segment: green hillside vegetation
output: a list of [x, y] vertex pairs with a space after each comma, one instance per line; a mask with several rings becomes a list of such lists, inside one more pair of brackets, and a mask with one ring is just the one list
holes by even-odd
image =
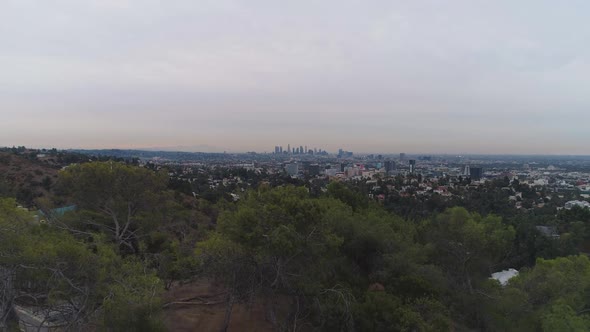
[[52, 186], [57, 180], [59, 167], [55, 159], [51, 158], [45, 158], [39, 159], [36, 152], [31, 152], [28, 154], [19, 154], [12, 151], [0, 151], [0, 196], [9, 197], [16, 197], [21, 204], [29, 205], [33, 203], [35, 199], [48, 196]]
[[[587, 233], [588, 214], [577, 210], [550, 217], [559, 227], [572, 233], [560, 239], [546, 239], [533, 226], [545, 216], [515, 215], [506, 212], [480, 214], [461, 207], [435, 208], [420, 219], [397, 216], [353, 187], [335, 182], [327, 185], [325, 192], [295, 185], [261, 185], [245, 193], [238, 202], [204, 200], [173, 189], [166, 172], [111, 161], [75, 164], [61, 171], [45, 195], [44, 209], [75, 204], [76, 211], [47, 214], [47, 222], [40, 224], [37, 214], [17, 207], [23, 201], [9, 189], [0, 200], [0, 326], [15, 328], [17, 313], [14, 307], [34, 308], [46, 321], [70, 330], [157, 331], [173, 327], [163, 324], [179, 303], [201, 310], [205, 307], [224, 312], [218, 330], [228, 330], [238, 308], [258, 308], [270, 331], [586, 331], [590, 329], [590, 259], [578, 253]], [[180, 287], [205, 281], [221, 289], [215, 302], [199, 296], [171, 299], [165, 296]], [[511, 267], [522, 271], [504, 287], [489, 277], [492, 273]]]

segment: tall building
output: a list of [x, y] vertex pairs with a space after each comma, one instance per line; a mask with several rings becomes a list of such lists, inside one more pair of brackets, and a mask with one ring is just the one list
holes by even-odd
[[469, 176], [470, 176], [471, 172], [470, 174], [470, 167], [469, 165], [465, 165], [463, 168], [463, 170], [462, 175]]
[[386, 173], [391, 173], [395, 168], [395, 162], [391, 160], [386, 160], [385, 163], [385, 169]]
[[310, 176], [316, 176], [320, 175], [320, 165], [318, 164], [313, 164], [308, 166], [308, 172]]
[[280, 147], [279, 146], [275, 146], [275, 154], [279, 154], [280, 152]]
[[287, 151], [287, 153], [291, 153], [291, 149], [290, 144], [288, 144]]
[[416, 170], [415, 167], [416, 169], [416, 160], [412, 160], [414, 159], [410, 160], [409, 161], [409, 170], [410, 174], [414, 174]]
[[471, 180], [477, 181], [481, 180], [481, 179], [483, 175], [483, 169], [480, 167], [471, 167], [470, 169], [470, 173], [469, 173]]

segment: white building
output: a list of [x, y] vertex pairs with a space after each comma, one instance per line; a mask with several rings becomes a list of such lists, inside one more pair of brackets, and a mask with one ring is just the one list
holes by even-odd
[[590, 203], [586, 201], [581, 201], [575, 200], [573, 201], [569, 201], [565, 203], [565, 208], [569, 210], [576, 206], [583, 208], [590, 208]]
[[517, 276], [518, 276], [519, 272], [517, 270], [510, 268], [512, 269], [502, 271], [495, 273], [492, 274], [491, 279], [497, 280], [502, 286], [506, 286], [508, 284], [509, 280]]

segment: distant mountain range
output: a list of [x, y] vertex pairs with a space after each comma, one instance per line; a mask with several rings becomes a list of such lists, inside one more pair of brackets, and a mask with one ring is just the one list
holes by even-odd
[[222, 153], [228, 150], [221, 148], [217, 147], [208, 145], [197, 145], [193, 146], [173, 146], [157, 147], [153, 147], [138, 149], [136, 150], [145, 151], [153, 151], [174, 152], [185, 152], [208, 153]]
[[103, 156], [126, 159], [138, 158], [143, 160], [158, 158], [175, 161], [225, 161], [250, 160], [253, 158], [252, 154], [242, 153], [207, 152], [196, 152], [174, 151], [150, 150], [124, 149], [71, 149], [66, 151], [79, 153], [90, 156]]

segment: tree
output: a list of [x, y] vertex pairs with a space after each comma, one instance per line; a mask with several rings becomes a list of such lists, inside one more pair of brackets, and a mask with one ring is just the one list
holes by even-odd
[[[322, 300], [335, 301], [330, 308], [351, 308], [350, 305], [337, 306], [344, 301], [349, 301], [348, 290], [336, 287], [330, 281], [330, 276], [334, 276], [334, 259], [343, 240], [332, 231], [332, 219], [327, 219], [330, 211], [337, 210], [352, 212], [341, 203], [332, 199], [311, 199], [304, 188], [285, 187], [267, 191], [251, 192], [238, 204], [238, 209], [234, 212], [227, 212], [220, 217], [217, 230], [210, 238], [198, 245], [198, 251], [205, 263], [211, 276], [225, 283], [229, 287], [228, 302], [228, 324], [232, 306], [236, 302], [247, 301], [256, 295], [266, 300], [269, 320], [277, 327], [296, 326], [312, 306], [316, 304], [324, 308], [327, 303]], [[286, 296], [293, 302], [285, 314], [277, 310], [279, 298]], [[352, 326], [351, 323], [340, 321], [341, 326]]]
[[473, 287], [472, 278], [476, 276], [487, 275], [494, 271], [494, 267], [508, 254], [515, 235], [514, 229], [510, 226], [503, 226], [501, 218], [490, 215], [484, 218], [477, 214], [472, 214], [463, 208], [451, 208], [436, 216], [432, 221], [428, 222], [425, 228], [426, 236], [429, 242], [434, 244], [436, 248], [436, 259], [442, 267], [455, 277], [463, 289], [473, 294]]
[[357, 211], [364, 208], [368, 208], [368, 201], [367, 197], [363, 195], [356, 191], [354, 191], [349, 188], [344, 184], [340, 182], [332, 182], [327, 186], [328, 194], [329, 196], [338, 199], [348, 205], [352, 207], [354, 211]]
[[106, 247], [102, 255], [112, 259], [101, 266], [99, 273], [100, 278], [96, 286], [102, 299], [97, 317], [100, 325], [112, 331], [164, 331], [159, 314], [162, 308], [161, 295], [163, 284], [153, 271], [147, 270], [142, 263], [133, 257], [129, 257], [122, 259]]
[[16, 203], [15, 199], [5, 198], [0, 200], [0, 328], [5, 327], [8, 319], [12, 311], [12, 307], [19, 294], [15, 289], [15, 278], [18, 262], [18, 252], [20, 244], [21, 234], [25, 232], [27, 226], [32, 220], [32, 216], [22, 210], [16, 208]]
[[481, 318], [480, 292], [481, 284], [486, 281], [491, 273], [498, 271], [504, 258], [508, 256], [515, 234], [514, 229], [510, 226], [504, 226], [500, 217], [490, 216], [482, 217], [478, 214], [469, 212], [463, 208], [456, 207], [449, 209], [423, 224], [421, 233], [426, 244], [434, 245], [431, 254], [432, 262], [439, 267], [447, 274], [445, 292], [447, 297], [446, 301], [454, 307], [455, 319], [466, 323], [471, 326], [481, 328], [482, 323]]
[[81, 209], [79, 228], [103, 231], [110, 236], [115, 243], [130, 252], [137, 252], [137, 241], [140, 235], [145, 233], [154, 226], [154, 222], [162, 202], [162, 194], [166, 187], [167, 181], [167, 175], [146, 169], [113, 162], [94, 162], [69, 167], [59, 175], [60, 188]]
[[390, 293], [382, 292], [367, 292], [364, 301], [357, 306], [357, 330], [362, 331], [451, 331], [451, 323], [448, 317], [448, 309], [438, 301], [426, 298], [420, 299], [410, 302], [405, 302], [400, 298]]
[[[428, 258], [422, 246], [414, 242], [415, 228], [412, 224], [389, 214], [380, 207], [372, 206], [354, 212], [353, 207], [331, 197], [312, 198], [304, 188], [285, 187], [248, 193], [235, 210], [224, 213], [219, 219], [217, 230], [206, 240], [196, 246], [208, 275], [225, 284], [229, 291], [227, 301], [227, 327], [234, 303], [250, 301], [254, 298], [262, 298], [266, 304], [268, 319], [278, 328], [296, 332], [305, 323], [315, 329], [327, 331], [397, 327], [401, 329], [432, 329], [448, 327], [448, 317], [443, 309], [439, 315], [431, 314], [430, 310], [440, 310], [442, 306], [434, 285], [441, 275], [434, 267], [421, 266]], [[379, 284], [383, 295], [373, 294], [367, 290], [373, 284]], [[383, 307], [369, 317], [365, 317], [372, 308], [383, 305]], [[344, 189], [342, 197], [352, 197]], [[350, 204], [358, 204], [353, 198]], [[388, 312], [393, 307], [395, 312]]]
[[50, 322], [66, 330], [84, 330], [90, 322], [114, 331], [133, 330], [143, 331], [158, 327], [154, 320], [160, 307], [159, 300], [161, 283], [154, 273], [144, 267], [134, 257], [120, 258], [111, 245], [103, 243], [100, 236], [94, 236], [91, 242], [82, 242], [67, 232], [51, 226], [36, 223], [32, 215], [18, 208], [12, 199], [0, 200], [0, 325], [5, 327], [15, 304], [24, 308], [33, 307], [45, 319], [40, 325]]
[[542, 317], [542, 329], [547, 332], [556, 331], [563, 331], [582, 332], [590, 330], [590, 315], [580, 315], [573, 310], [569, 305], [563, 303], [559, 303], [553, 306], [552, 306], [548, 313], [544, 314]]
[[585, 256], [568, 256], [550, 260], [538, 259], [536, 265], [530, 269], [524, 269], [519, 276], [511, 279], [505, 288], [498, 285], [488, 285], [486, 291], [490, 296], [483, 298], [487, 303], [486, 312], [489, 317], [489, 329], [494, 330], [521, 331], [588, 331], [590, 327], [590, 302], [589, 298], [590, 290], [590, 259]]

